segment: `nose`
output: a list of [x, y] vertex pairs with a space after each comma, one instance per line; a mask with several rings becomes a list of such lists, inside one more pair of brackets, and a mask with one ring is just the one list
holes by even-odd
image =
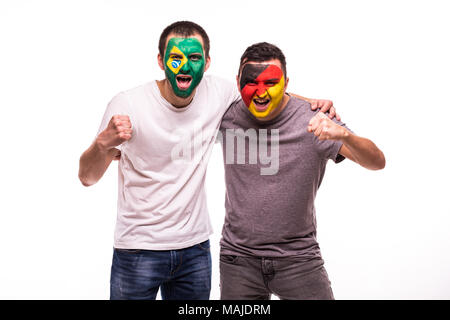
[[184, 74], [188, 73], [190, 71], [190, 67], [188, 62], [187, 62], [181, 67], [179, 72], [183, 73]]
[[265, 86], [261, 85], [258, 85], [256, 92], [256, 95], [260, 97], [264, 96], [266, 94], [266, 90]]

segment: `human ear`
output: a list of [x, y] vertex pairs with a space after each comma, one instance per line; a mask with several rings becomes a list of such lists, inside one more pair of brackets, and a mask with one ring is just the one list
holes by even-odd
[[165, 70], [163, 60], [160, 54], [158, 52], [157, 61], [158, 59], [158, 64], [161, 69], [161, 70]]
[[210, 65], [211, 59], [209, 56], [206, 60], [204, 72], [206, 72]]

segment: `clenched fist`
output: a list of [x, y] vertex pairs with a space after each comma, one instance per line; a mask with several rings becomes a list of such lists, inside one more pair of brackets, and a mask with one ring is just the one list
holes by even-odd
[[128, 115], [114, 115], [109, 122], [107, 128], [98, 135], [97, 142], [104, 150], [108, 150], [117, 146], [130, 139], [132, 135], [132, 126]]
[[308, 125], [308, 132], [312, 132], [316, 136], [317, 136], [319, 140], [340, 140], [348, 135], [348, 131], [343, 127], [337, 124], [327, 117], [323, 112], [319, 112], [311, 119]]

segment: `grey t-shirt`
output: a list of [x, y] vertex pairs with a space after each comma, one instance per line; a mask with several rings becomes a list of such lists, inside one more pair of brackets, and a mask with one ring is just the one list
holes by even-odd
[[[221, 254], [267, 257], [296, 257], [308, 259], [320, 256], [320, 250], [316, 238], [316, 221], [314, 203], [315, 196], [323, 178], [328, 158], [340, 163], [345, 158], [338, 153], [343, 143], [329, 140], [321, 141], [307, 130], [308, 123], [318, 111], [312, 111], [309, 103], [291, 96], [285, 108], [275, 119], [268, 122], [261, 122], [254, 118], [242, 100], [235, 102], [224, 115], [220, 129], [219, 139], [222, 144], [225, 167], [226, 191], [226, 213], [221, 242]], [[345, 125], [341, 122], [333, 120], [341, 125]]]

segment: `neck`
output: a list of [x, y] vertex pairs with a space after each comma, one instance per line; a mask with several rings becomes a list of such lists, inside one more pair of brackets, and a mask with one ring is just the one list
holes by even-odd
[[282, 100], [275, 110], [268, 115], [267, 117], [261, 118], [257, 118], [258, 120], [263, 122], [268, 121], [269, 121], [275, 118], [283, 111], [286, 106], [288, 102], [290, 97], [285, 93]]
[[181, 108], [185, 107], [191, 103], [196, 89], [193, 91], [191, 95], [185, 98], [183, 98], [176, 96], [168, 80], [164, 79], [165, 80], [157, 81], [157, 83], [158, 87], [162, 96], [165, 99], [175, 107], [177, 108]]

